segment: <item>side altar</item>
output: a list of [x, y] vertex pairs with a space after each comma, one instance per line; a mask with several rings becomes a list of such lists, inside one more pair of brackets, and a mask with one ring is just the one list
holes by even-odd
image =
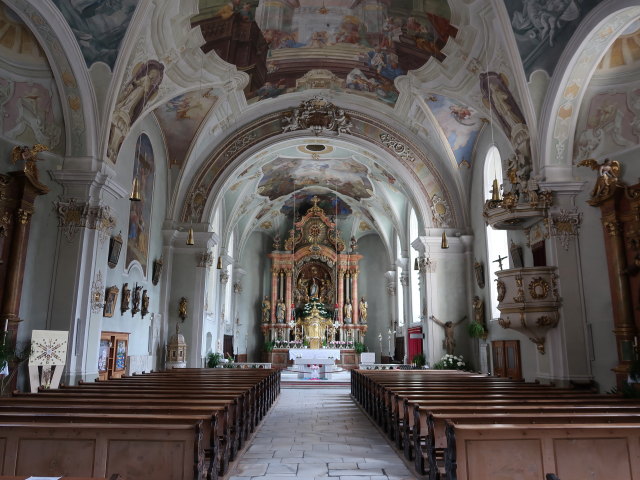
[[367, 329], [367, 314], [365, 298], [358, 300], [359, 261], [364, 257], [357, 253], [357, 244], [354, 237], [350, 243], [350, 251], [346, 251], [345, 244], [336, 225], [318, 205], [319, 199], [316, 195], [312, 200], [313, 204], [299, 221], [295, 221], [282, 250], [279, 239], [274, 240], [273, 251], [267, 255], [271, 262], [271, 279], [270, 292], [262, 299], [261, 327], [265, 341], [284, 348], [306, 347], [310, 349], [333, 348], [353, 348], [357, 342], [363, 342]]

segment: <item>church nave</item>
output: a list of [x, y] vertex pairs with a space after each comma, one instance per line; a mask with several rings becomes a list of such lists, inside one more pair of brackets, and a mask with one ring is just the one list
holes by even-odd
[[405, 465], [402, 460], [372, 423], [353, 401], [347, 388], [301, 388], [291, 389], [283, 388], [278, 399], [231, 470], [229, 480], [248, 480], [253, 479], [276, 480], [280, 478], [296, 478], [308, 480], [319, 478], [331, 478], [343, 480], [407, 480], [416, 478]]

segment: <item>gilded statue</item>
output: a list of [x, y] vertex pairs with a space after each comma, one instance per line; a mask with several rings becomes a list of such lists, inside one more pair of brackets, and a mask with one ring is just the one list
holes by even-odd
[[579, 162], [577, 166], [587, 166], [598, 172], [598, 177], [595, 185], [591, 193], [591, 199], [589, 203], [594, 205], [610, 197], [614, 192], [619, 179], [621, 166], [618, 161], [607, 158], [600, 164], [594, 159], [586, 159]]
[[263, 300], [262, 303], [261, 309], [262, 313], [262, 322], [265, 323], [269, 323], [270, 319], [271, 309], [271, 303], [268, 298], [269, 297], [265, 295]]
[[179, 302], [178, 315], [181, 319], [184, 322], [187, 316], [187, 301], [186, 297], [181, 297], [180, 301]]
[[49, 191], [48, 187], [40, 182], [39, 175], [36, 163], [40, 159], [36, 156], [39, 152], [50, 150], [47, 146], [40, 144], [35, 144], [32, 148], [25, 146], [15, 146], [12, 150], [11, 160], [14, 165], [20, 161], [24, 162], [23, 170], [26, 176], [41, 190], [45, 191], [45, 193]]
[[364, 324], [367, 323], [368, 308], [368, 304], [364, 296], [360, 298], [359, 309], [359, 315], [360, 323]]
[[456, 322], [455, 323], [451, 321], [443, 322], [435, 317], [435, 316], [431, 314], [430, 319], [439, 326], [443, 327], [445, 334], [443, 341], [443, 347], [448, 354], [452, 355], [456, 344], [454, 336], [454, 330], [456, 326], [457, 326], [467, 318], [466, 316]]

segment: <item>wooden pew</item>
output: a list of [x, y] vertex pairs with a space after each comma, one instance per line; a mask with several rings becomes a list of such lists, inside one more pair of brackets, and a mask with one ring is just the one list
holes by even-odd
[[205, 478], [202, 422], [170, 425], [132, 423], [128, 424], [70, 423], [62, 422], [37, 425], [30, 422], [0, 422], [1, 463], [0, 468], [3, 475], [19, 475], [34, 474], [40, 476], [62, 475], [79, 476], [108, 477], [116, 472], [128, 480], [201, 480]]
[[524, 425], [513, 424], [479, 425], [448, 422], [446, 426], [447, 447], [445, 451], [445, 480], [478, 480], [482, 479], [503, 480], [538, 480], [544, 478], [545, 472], [554, 472], [563, 480], [608, 479], [623, 480], [640, 480], [640, 425], [585, 424], [559, 425], [550, 424]]

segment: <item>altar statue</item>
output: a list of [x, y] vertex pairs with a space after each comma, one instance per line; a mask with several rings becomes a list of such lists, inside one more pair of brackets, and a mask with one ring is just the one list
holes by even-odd
[[312, 282], [309, 288], [309, 294], [310, 298], [318, 298], [319, 286], [315, 277], [313, 277]]
[[353, 309], [352, 305], [350, 301], [348, 301], [344, 306], [344, 323], [350, 324], [352, 321], [352, 313]]
[[269, 297], [265, 295], [263, 300], [262, 303], [262, 322], [265, 323], [269, 323], [270, 319], [271, 307], [271, 303], [268, 298]]
[[367, 313], [368, 304], [366, 301], [364, 296], [360, 298], [359, 309], [359, 313], [360, 323], [364, 324], [367, 322], [367, 318], [368, 312]]
[[285, 319], [285, 307], [286, 309], [284, 302], [281, 300], [279, 300], [276, 306], [276, 319], [277, 323], [284, 323]]

